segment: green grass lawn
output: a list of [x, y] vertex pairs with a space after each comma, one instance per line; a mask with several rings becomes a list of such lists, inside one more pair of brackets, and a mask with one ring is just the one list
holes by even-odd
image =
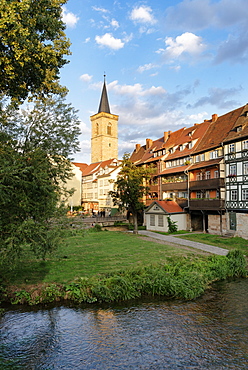
[[78, 277], [91, 277], [95, 275], [113, 272], [117, 272], [126, 268], [141, 265], [141, 266], [159, 263], [164, 263], [168, 257], [179, 256], [195, 256], [203, 253], [197, 250], [170, 246], [149, 241], [131, 233], [127, 233], [112, 231], [105, 231], [97, 232], [89, 231], [85, 233], [81, 231], [75, 231], [72, 235], [67, 237], [66, 243], [44, 261], [34, 259], [32, 255], [27, 254], [24, 259], [20, 262], [16, 268], [5, 272], [5, 276], [8, 284], [14, 285], [48, 283], [64, 283], [72, 281]]
[[224, 237], [216, 235], [207, 234], [201, 233], [197, 234], [189, 234], [179, 237], [181, 236], [173, 235], [180, 238], [194, 241], [212, 245], [230, 250], [237, 249], [241, 251], [246, 255], [248, 255], [248, 240], [238, 237]]

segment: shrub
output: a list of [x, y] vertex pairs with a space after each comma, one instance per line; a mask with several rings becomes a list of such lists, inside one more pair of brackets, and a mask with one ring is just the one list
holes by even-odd
[[168, 228], [169, 233], [172, 233], [177, 232], [178, 228], [177, 226], [177, 222], [172, 220], [171, 220], [170, 216], [167, 216]]

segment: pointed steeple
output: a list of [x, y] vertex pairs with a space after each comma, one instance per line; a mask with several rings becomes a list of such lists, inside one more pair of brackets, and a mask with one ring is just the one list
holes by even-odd
[[105, 112], [110, 114], [110, 109], [108, 99], [106, 86], [105, 79], [106, 75], [104, 73], [104, 82], [102, 92], [99, 108], [98, 113]]

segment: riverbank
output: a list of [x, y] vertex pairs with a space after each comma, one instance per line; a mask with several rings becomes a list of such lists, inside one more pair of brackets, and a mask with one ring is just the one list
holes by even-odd
[[154, 296], [158, 295], [172, 298], [193, 299], [199, 296], [210, 286], [213, 281], [234, 277], [246, 276], [246, 263], [242, 253], [237, 251], [232, 251], [226, 256], [213, 256], [189, 247], [161, 244], [129, 233], [101, 231], [97, 232], [91, 231], [73, 231], [67, 239], [67, 243], [52, 256], [45, 261], [32, 260], [29, 254], [13, 271], [5, 271], [5, 277], [1, 300], [13, 304], [27, 304], [32, 305], [68, 301], [75, 303], [109, 302], [126, 300], [146, 295]]

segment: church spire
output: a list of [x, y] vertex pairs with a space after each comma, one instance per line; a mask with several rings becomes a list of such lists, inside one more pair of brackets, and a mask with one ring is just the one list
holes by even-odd
[[108, 99], [106, 86], [105, 79], [106, 75], [104, 73], [104, 82], [102, 92], [99, 108], [98, 113], [105, 112], [110, 114], [110, 109]]

